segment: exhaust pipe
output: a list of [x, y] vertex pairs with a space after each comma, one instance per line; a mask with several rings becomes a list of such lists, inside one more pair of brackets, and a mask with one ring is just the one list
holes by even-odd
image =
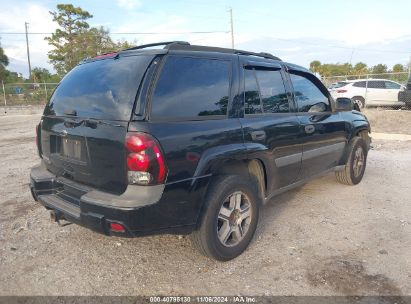
[[73, 224], [65, 219], [63, 214], [57, 211], [53, 210], [51, 210], [50, 213], [50, 218], [51, 222], [57, 222], [60, 227], [63, 227], [68, 225], [71, 224]]

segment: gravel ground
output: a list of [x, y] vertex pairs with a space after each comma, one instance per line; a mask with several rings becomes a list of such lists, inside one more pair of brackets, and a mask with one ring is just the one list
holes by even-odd
[[411, 110], [391, 110], [393, 109], [382, 110], [374, 108], [368, 108], [363, 111], [367, 116], [372, 127], [372, 132], [396, 133], [411, 134]]
[[275, 198], [265, 206], [262, 212], [261, 224], [251, 245], [245, 253], [233, 261], [222, 263], [205, 258], [195, 251], [187, 237], [165, 235], [131, 239], [124, 239], [104, 236], [75, 225], [61, 227], [49, 221], [49, 213], [32, 200], [28, 187], [29, 168], [39, 162], [34, 141], [34, 127], [40, 115], [2, 115], [0, 119], [0, 209], [0, 295], [175, 295], [179, 294], [204, 295], [411, 295], [411, 194], [410, 190], [411, 164], [411, 141], [375, 140], [369, 155], [367, 169], [362, 183], [353, 187], [338, 184], [331, 174]]

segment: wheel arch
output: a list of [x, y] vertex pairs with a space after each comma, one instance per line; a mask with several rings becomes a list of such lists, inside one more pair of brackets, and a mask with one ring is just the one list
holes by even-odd
[[262, 160], [256, 158], [254, 159], [249, 159], [245, 158], [243, 159], [232, 159], [216, 160], [209, 165], [209, 173], [211, 176], [202, 198], [201, 208], [200, 208], [196, 222], [196, 228], [200, 225], [204, 214], [207, 207], [205, 202], [210, 188], [215, 180], [224, 175], [236, 175], [245, 177], [255, 181], [258, 188], [258, 193], [260, 196], [261, 203], [263, 203], [267, 192], [267, 175], [266, 168]]
[[352, 134], [344, 150], [344, 152], [339, 164], [341, 165], [345, 165], [348, 160], [353, 140], [357, 137], [358, 137], [362, 138], [365, 142], [368, 150], [370, 147], [371, 139], [369, 135], [370, 131], [368, 125], [359, 125], [354, 128], [351, 134]]
[[365, 98], [363, 96], [359, 95], [353, 95], [355, 96], [351, 97], [351, 99], [356, 99], [354, 98], [363, 99], [361, 100], [365, 101]]
[[244, 176], [249, 178], [253, 180], [257, 183], [259, 192], [263, 199], [267, 193], [267, 173], [266, 168], [262, 160], [256, 158], [254, 159], [228, 160], [213, 167], [212, 173], [211, 171], [212, 176], [225, 175], [235, 175]]

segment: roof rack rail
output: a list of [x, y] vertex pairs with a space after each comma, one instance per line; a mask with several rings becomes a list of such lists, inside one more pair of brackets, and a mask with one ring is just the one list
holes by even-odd
[[262, 53], [264, 52], [258, 53], [241, 50], [225, 48], [205, 46], [185, 44], [175, 43], [170, 43], [172, 44], [168, 44], [165, 48], [169, 50], [175, 50], [194, 51], [198, 51], [226, 53], [242, 55], [245, 55], [261, 57], [269, 59], [277, 60], [281, 61], [281, 59], [271, 54], [267, 53]]
[[190, 45], [188, 42], [184, 41], [169, 41], [167, 42], [162, 42], [147, 44], [137, 46], [126, 49], [125, 49], [122, 51], [135, 50], [142, 49], [151, 47], [160, 46], [164, 45], [166, 49], [169, 45], [175, 44], [186, 45]]
[[265, 58], [272, 58], [277, 60], [281, 60], [276, 56], [275, 56], [270, 53], [264, 52], [260, 52], [259, 54], [263, 56], [265, 56]]
[[264, 52], [260, 52], [258, 53], [246, 51], [240, 50], [234, 50], [235, 53], [241, 55], [247, 55], [261, 57], [268, 59], [278, 60], [282, 61], [281, 60], [280, 58], [269, 53]]
[[184, 41], [169, 41], [167, 42], [161, 42], [148, 44], [137, 46], [131, 48], [125, 49], [122, 51], [136, 50], [143, 49], [151, 47], [160, 46], [164, 46], [164, 48], [162, 49], [173, 50], [198, 51], [226, 53], [242, 55], [245, 55], [261, 57], [269, 59], [277, 60], [281, 61], [281, 59], [269, 53], [263, 52], [258, 53], [241, 50], [225, 48], [196, 45], [192, 45], [188, 42]]

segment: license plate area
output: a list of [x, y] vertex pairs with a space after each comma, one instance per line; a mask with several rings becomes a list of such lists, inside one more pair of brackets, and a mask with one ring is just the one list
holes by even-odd
[[51, 154], [57, 155], [65, 160], [84, 165], [86, 162], [86, 151], [83, 138], [72, 138], [52, 135], [50, 139]]
[[61, 139], [62, 143], [62, 147], [61, 154], [63, 157], [70, 158], [76, 160], [82, 160], [81, 154], [82, 148], [81, 142], [82, 141], [73, 139], [67, 138], [63, 138]]

